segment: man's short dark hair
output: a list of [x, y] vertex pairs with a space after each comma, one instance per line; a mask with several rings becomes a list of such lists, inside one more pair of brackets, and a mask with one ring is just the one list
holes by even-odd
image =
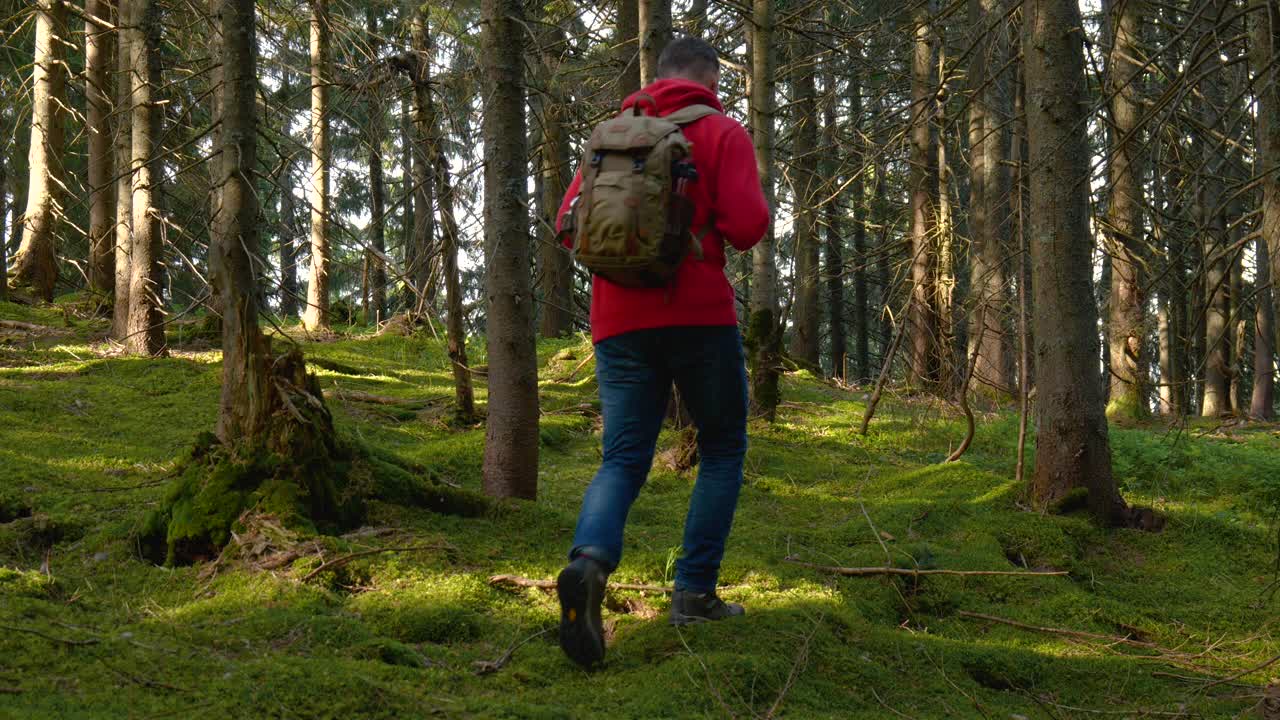
[[676, 76], [693, 77], [705, 77], [719, 72], [719, 59], [716, 50], [708, 43], [698, 38], [690, 36], [682, 36], [672, 40], [661, 53], [658, 61], [657, 75], [660, 79]]

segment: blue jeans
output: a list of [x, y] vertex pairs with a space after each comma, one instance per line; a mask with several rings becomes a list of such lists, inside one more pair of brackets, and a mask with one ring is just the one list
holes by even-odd
[[666, 412], [670, 386], [674, 382], [697, 426], [700, 463], [684, 528], [683, 553], [676, 565], [675, 588], [701, 593], [714, 590], [740, 492], [746, 447], [747, 379], [741, 338], [735, 326], [671, 327], [636, 331], [605, 339], [595, 345], [597, 375], [603, 415], [603, 462], [584, 496], [570, 556], [587, 555], [613, 571], [621, 559], [625, 521], [651, 467], [656, 441]]

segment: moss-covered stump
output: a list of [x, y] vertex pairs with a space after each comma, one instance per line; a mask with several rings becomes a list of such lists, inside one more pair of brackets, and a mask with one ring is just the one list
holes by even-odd
[[211, 433], [200, 434], [192, 450], [179, 463], [159, 509], [148, 514], [139, 533], [139, 550], [147, 559], [172, 565], [214, 558], [230, 538], [238, 518], [248, 509], [278, 517], [286, 526], [304, 533], [338, 533], [363, 524], [370, 499], [418, 507], [449, 514], [476, 515], [484, 512], [488, 503], [478, 494], [441, 483], [421, 469], [367, 446], [338, 438], [315, 376], [307, 372], [301, 354], [295, 350], [272, 361], [272, 387], [276, 408], [264, 433], [229, 444]]

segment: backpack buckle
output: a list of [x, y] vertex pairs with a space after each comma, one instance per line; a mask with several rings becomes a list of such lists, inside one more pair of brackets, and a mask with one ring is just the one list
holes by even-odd
[[643, 173], [646, 163], [645, 158], [637, 155], [633, 157], [633, 173], [638, 174]]
[[602, 162], [603, 152], [597, 151], [593, 153], [590, 163], [590, 166], [594, 168], [598, 168]]

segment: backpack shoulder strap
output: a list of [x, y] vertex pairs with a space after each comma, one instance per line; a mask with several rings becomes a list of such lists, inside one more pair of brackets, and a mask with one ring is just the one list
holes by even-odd
[[665, 116], [664, 119], [680, 126], [684, 126], [709, 115], [720, 114], [720, 112], [714, 108], [707, 105], [699, 104], [695, 104], [687, 106]]

